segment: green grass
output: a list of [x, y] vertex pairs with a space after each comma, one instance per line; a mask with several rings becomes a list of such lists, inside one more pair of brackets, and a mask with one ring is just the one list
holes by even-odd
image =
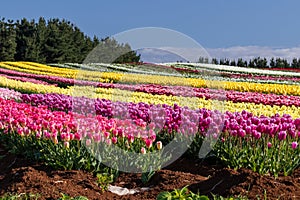
[[27, 194], [23, 193], [19, 194], [10, 194], [8, 193], [0, 197], [0, 200], [37, 200], [41, 197], [40, 196], [39, 194]]

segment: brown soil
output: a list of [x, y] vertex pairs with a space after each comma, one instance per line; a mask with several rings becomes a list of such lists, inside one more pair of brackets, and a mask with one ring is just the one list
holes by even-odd
[[[226, 196], [230, 196], [239, 195], [246, 196], [250, 199], [264, 199], [265, 195], [269, 199], [300, 199], [300, 169], [297, 169], [292, 176], [285, 177], [281, 176], [276, 179], [271, 176], [262, 176], [247, 169], [234, 170], [225, 168], [220, 166], [200, 163], [186, 158], [182, 158], [166, 168], [157, 172], [148, 185], [149, 190], [131, 195], [119, 196], [110, 192], [102, 192], [100, 187], [96, 183], [96, 178], [90, 173], [75, 170], [67, 171], [61, 171], [53, 170], [40, 164], [31, 162], [23, 158], [17, 157], [8, 153], [0, 148], [0, 157], [5, 156], [0, 162], [0, 196], [6, 193], [24, 193], [41, 194], [40, 199], [57, 199], [62, 197], [62, 193], [67, 194], [73, 197], [78, 196], [85, 196], [92, 200], [93, 199], [109, 200], [114, 199], [129, 199], [140, 200], [155, 199], [159, 192], [164, 191], [170, 191], [175, 188], [178, 189], [188, 185], [190, 190], [196, 193], [210, 195], [211, 193]], [[129, 189], [145, 187], [142, 183], [140, 174], [128, 174], [122, 173], [113, 185], [125, 187]]]

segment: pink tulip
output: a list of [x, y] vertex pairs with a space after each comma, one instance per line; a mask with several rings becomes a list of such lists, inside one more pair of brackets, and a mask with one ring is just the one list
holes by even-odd
[[152, 140], [153, 143], [156, 139], [156, 135], [153, 131], [153, 133], [151, 133], [149, 138]]
[[91, 139], [87, 139], [85, 143], [87, 145], [85, 146], [90, 146], [92, 142], [91, 143]]
[[113, 136], [118, 136], [118, 130], [117, 129], [113, 129], [112, 132]]
[[116, 144], [118, 141], [117, 137], [112, 137], [112, 139], [111, 139], [113, 144]]
[[105, 138], [109, 138], [110, 136], [110, 132], [106, 132], [108, 131], [104, 132], [104, 136]]
[[77, 133], [74, 134], [74, 139], [78, 141], [80, 141], [82, 138], [81, 134], [77, 132]]
[[212, 135], [214, 139], [216, 139], [220, 136], [216, 133], [213, 133]]
[[145, 143], [147, 148], [151, 148], [152, 146], [153, 141], [151, 139], [147, 138], [146, 140], [145, 138]]
[[268, 148], [271, 148], [272, 147], [272, 143], [270, 142], [267, 143]]
[[62, 141], [70, 141], [71, 137], [70, 134], [66, 133], [61, 133], [60, 137]]
[[20, 136], [24, 136], [23, 128], [19, 127], [17, 130], [17, 132]]
[[118, 132], [118, 136], [124, 138], [125, 137], [125, 133], [123, 129], [119, 129]]
[[148, 125], [149, 129], [153, 130], [155, 127], [155, 123], [151, 122], [153, 123], [151, 123]]
[[46, 130], [43, 131], [43, 135], [46, 139], [50, 139], [51, 138], [51, 134]]
[[105, 140], [106, 144], [110, 146], [112, 144], [112, 140], [111, 139], [107, 139]]
[[70, 133], [68, 134], [69, 140], [74, 140], [75, 136], [73, 133]]
[[96, 143], [99, 143], [100, 142], [102, 138], [100, 134], [95, 134], [94, 133], [93, 138]]
[[133, 134], [128, 134], [127, 137], [129, 143], [133, 143], [135, 138]]

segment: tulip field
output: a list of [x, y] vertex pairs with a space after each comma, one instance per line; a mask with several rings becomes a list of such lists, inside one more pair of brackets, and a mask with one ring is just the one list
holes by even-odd
[[[123, 170], [118, 166], [114, 168], [103, 163], [123, 159], [122, 155], [117, 155], [109, 148], [116, 146], [128, 152], [145, 155], [156, 152], [172, 156], [177, 149], [169, 150], [165, 148], [174, 139], [179, 145], [184, 141], [188, 141], [184, 155], [197, 159], [204, 141], [211, 141], [210, 150], [203, 157], [213, 157], [222, 165], [236, 170], [246, 168], [262, 175], [277, 176], [290, 176], [300, 165], [300, 72], [285, 72], [226, 66], [186, 63], [149, 64], [145, 63], [115, 64], [79, 64], [71, 63], [46, 65], [32, 62], [0, 62], [0, 141], [4, 147], [14, 153], [36, 161], [42, 162], [55, 169], [70, 170], [84, 170], [97, 173], [109, 172], [115, 176]], [[148, 172], [148, 162], [127, 158], [121, 167], [140, 170], [146, 183], [157, 170]], [[152, 165], [160, 169], [167, 160], [160, 157]]]

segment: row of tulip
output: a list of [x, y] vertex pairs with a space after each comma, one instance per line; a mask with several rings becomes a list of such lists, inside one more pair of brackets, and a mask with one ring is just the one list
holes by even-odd
[[[250, 70], [246, 71], [243, 71], [239, 73], [235, 71], [221, 71], [212, 69], [200, 68], [202, 69], [197, 69], [196, 70], [194, 66], [179, 64], [181, 65], [176, 64], [176, 66], [171, 65], [167, 65], [171, 68], [176, 70], [177, 71], [186, 73], [191, 74], [197, 74], [202, 76], [205, 75], [209, 76], [211, 73], [213, 77], [214, 76], [221, 78], [223, 81], [226, 77], [233, 81], [254, 81], [269, 83], [276, 83], [291, 84], [295, 84], [295, 81], [299, 81], [300, 77], [288, 76], [282, 76], [282, 74], [276, 74], [278, 75], [273, 74], [269, 75], [257, 74], [258, 73], [252, 74]], [[157, 65], [158, 67], [161, 65]]]
[[13, 70], [20, 72], [28, 73], [33, 74], [49, 75], [60, 76], [67, 76], [71, 77], [66, 69], [62, 69], [61, 71], [57, 70], [60, 68], [47, 68], [43, 67], [43, 68], [33, 66], [29, 64], [21, 62], [1, 62], [0, 64], [1, 68]]
[[5, 88], [0, 88], [0, 98], [8, 100], [11, 99], [13, 99], [17, 101], [21, 101], [21, 96], [23, 95], [19, 92], [16, 92], [16, 91]]
[[[45, 83], [51, 84], [55, 84], [61, 87], [65, 87], [74, 85], [91, 86], [99, 86], [105, 83], [99, 83], [90, 81], [78, 80], [73, 79], [69, 78], [65, 78], [56, 76], [42, 75], [26, 73], [21, 72], [13, 70], [6, 69], [0, 68], [0, 74], [3, 74], [12, 77], [21, 77], [43, 82], [46, 86], [47, 84]], [[34, 82], [32, 81], [27, 81], [30, 82]]]
[[245, 74], [239, 73], [241, 74], [236, 73], [232, 73], [225, 76], [235, 79], [242, 79], [240, 78], [246, 79], [261, 80], [270, 81], [274, 81], [279, 82], [281, 83], [285, 81], [286, 82], [298, 82], [300, 81], [300, 77], [294, 77], [276, 76], [267, 76], [261, 75]]
[[0, 62], [0, 67], [4, 69], [13, 70], [19, 72], [33, 74], [50, 76], [54, 76], [66, 78], [79, 79], [104, 82], [108, 82], [111, 80], [105, 77], [107, 76], [110, 77], [112, 76], [108, 73], [109, 74], [96, 73], [94, 72], [81, 70], [81, 71], [70, 69], [61, 68], [48, 66], [46, 65], [39, 64], [27, 62]]
[[50, 85], [52, 84], [47, 83], [49, 82], [34, 79], [30, 78], [15, 76], [10, 76], [5, 74], [1, 74], [0, 72], [0, 76], [8, 78], [13, 80], [17, 80], [23, 82], [29, 82], [37, 84]]
[[22, 93], [41, 93], [45, 94], [47, 93], [51, 93], [68, 94], [69, 89], [60, 88], [53, 85], [51, 85], [37, 84], [29, 82], [23, 82], [15, 80], [10, 79], [2, 76], [0, 76], [0, 87], [12, 89]]
[[279, 76], [283, 76], [300, 77], [300, 74], [296, 72], [284, 71], [278, 71], [262, 69], [252, 68], [241, 67], [224, 65], [209, 64], [201, 63], [179, 63], [181, 64], [173, 63], [164, 63], [164, 65], [181, 66], [189, 66], [194, 67], [197, 69], [202, 69], [204, 68], [213, 70], [224, 71], [232, 72], [247, 73], [255, 74], [268, 75]]

